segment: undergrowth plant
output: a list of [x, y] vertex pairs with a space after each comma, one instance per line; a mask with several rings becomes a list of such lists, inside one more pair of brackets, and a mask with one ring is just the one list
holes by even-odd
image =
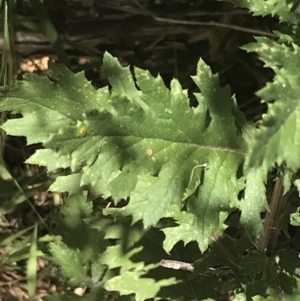
[[[256, 94], [268, 105], [268, 112], [257, 125], [247, 121], [238, 107], [229, 86], [220, 87], [218, 76], [200, 58], [193, 80], [199, 91], [193, 94], [199, 105], [191, 108], [188, 93], [175, 78], [168, 89], [160, 77], [135, 67], [132, 73], [128, 67], [122, 67], [117, 59], [105, 52], [103, 62], [103, 71], [111, 86], [96, 89], [87, 81], [83, 73], [74, 74], [62, 65], [51, 64], [47, 77], [28, 74], [13, 87], [2, 91], [0, 110], [23, 114], [21, 118], [8, 120], [2, 127], [9, 135], [26, 136], [28, 144], [42, 143], [44, 147], [28, 159], [26, 163], [44, 166], [55, 180], [48, 190], [68, 194], [66, 202], [52, 217], [53, 232], [62, 238], [49, 244], [49, 250], [59, 268], [60, 276], [68, 281], [65, 293], [49, 295], [44, 300], [148, 300], [218, 300], [222, 297], [231, 295], [237, 300], [298, 300], [300, 292], [300, 261], [297, 250], [289, 242], [288, 224], [299, 227], [299, 201], [300, 133], [299, 129], [300, 61], [299, 32], [297, 9], [298, 1], [280, 0], [230, 1], [248, 9], [256, 15], [276, 15], [284, 25], [275, 39], [260, 37], [254, 42], [243, 47], [246, 51], [258, 53], [265, 66], [274, 70], [274, 79]], [[82, 297], [75, 295], [71, 289], [79, 286], [88, 288]]]

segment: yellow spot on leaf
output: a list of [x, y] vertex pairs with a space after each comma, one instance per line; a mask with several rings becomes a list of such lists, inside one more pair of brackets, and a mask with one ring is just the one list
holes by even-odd
[[147, 153], [148, 156], [151, 156], [153, 154], [153, 150], [151, 149], [147, 149], [146, 153]]
[[80, 121], [77, 122], [76, 136], [81, 136], [85, 135], [87, 130], [88, 124], [88, 123]]

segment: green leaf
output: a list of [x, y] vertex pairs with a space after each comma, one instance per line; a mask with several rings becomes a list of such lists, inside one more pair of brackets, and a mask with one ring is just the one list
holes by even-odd
[[280, 21], [285, 22], [291, 22], [297, 23], [297, 17], [294, 12], [291, 12], [293, 5], [290, 0], [228, 0], [232, 3], [237, 6], [246, 8], [250, 10], [255, 15], [260, 16], [273, 15], [271, 16], [277, 15], [280, 19]]
[[[218, 233], [227, 214], [238, 207], [237, 196], [243, 185], [236, 175], [240, 164], [242, 164], [246, 147], [241, 134], [241, 129], [237, 128], [235, 116], [236, 108], [228, 86], [220, 87], [218, 78], [201, 59], [197, 65], [197, 75], [192, 78], [202, 92], [194, 94], [199, 103], [197, 108], [190, 108], [188, 94], [174, 78], [171, 83], [171, 89], [166, 88], [161, 76], [153, 77], [149, 72], [136, 68], [135, 72], [136, 84], [128, 67], [124, 68], [106, 52], [103, 69], [112, 87], [111, 91], [104, 88], [97, 91], [84, 80], [82, 74], [73, 75], [62, 67], [54, 66], [50, 73], [52, 80], [31, 76], [27, 77], [27, 81], [19, 83], [17, 89], [10, 92], [8, 97], [0, 106], [1, 110], [11, 109], [22, 114], [24, 118], [8, 121], [3, 128], [10, 134], [27, 136], [29, 143], [43, 142], [46, 148], [53, 150], [59, 157], [68, 156], [71, 168], [75, 172], [82, 172], [82, 176], [79, 184], [79, 174], [75, 185], [66, 185], [70, 178], [60, 179], [50, 187], [61, 192], [64, 188], [76, 193], [76, 187], [88, 185], [94, 195], [112, 196], [115, 201], [130, 197], [129, 205], [122, 209], [124, 214], [133, 215], [133, 223], [142, 220], [146, 228], [155, 225], [173, 204], [180, 208], [184, 206], [183, 200], [197, 190], [197, 201], [187, 205], [196, 216], [198, 231], [202, 236], [205, 246], [213, 233]], [[41, 164], [45, 165], [46, 158], [40, 158]], [[39, 130], [42, 125], [44, 131]]]
[[105, 289], [113, 291], [118, 291], [123, 295], [136, 294], [136, 300], [142, 300], [156, 297], [162, 287], [175, 284], [179, 282], [169, 271], [159, 266], [159, 261], [167, 256], [162, 247], [163, 234], [156, 229], [150, 229], [135, 245], [134, 247], [126, 248], [123, 247], [123, 241], [130, 240], [130, 234], [127, 239], [126, 234], [120, 239], [120, 245], [110, 246], [99, 256], [99, 262], [103, 265], [108, 266], [110, 270], [116, 271], [117, 269], [119, 275], [112, 275], [105, 284]]
[[26, 161], [27, 164], [34, 164], [47, 167], [48, 172], [53, 171], [59, 168], [67, 168], [71, 165], [67, 156], [59, 156], [59, 154], [50, 149], [39, 149], [28, 159]]
[[257, 43], [252, 43], [243, 48], [247, 49], [245, 50], [258, 52], [267, 67], [271, 67], [275, 71], [275, 76], [273, 82], [266, 85], [258, 94], [263, 100], [268, 103], [268, 111], [259, 128], [256, 132], [249, 147], [250, 149], [247, 158], [247, 164], [256, 168], [262, 165], [264, 169], [268, 170], [276, 163], [281, 165], [284, 161], [289, 169], [296, 171], [300, 166], [300, 158], [298, 154], [300, 150], [300, 135], [297, 129], [300, 118], [299, 93], [300, 93], [299, 85], [300, 79], [298, 68], [300, 61], [300, 48], [295, 45], [286, 45], [264, 38], [257, 38]]
[[72, 285], [81, 285], [87, 282], [88, 276], [87, 271], [88, 273], [88, 268], [87, 263], [84, 258], [82, 252], [79, 250], [70, 249], [68, 246], [62, 243], [56, 244], [58, 243], [50, 243], [50, 251], [52, 254], [56, 263], [59, 265], [61, 271], [64, 278], [68, 278]]
[[173, 217], [177, 221], [179, 225], [174, 227], [169, 227], [162, 229], [166, 237], [163, 244], [164, 249], [169, 253], [177, 242], [181, 240], [183, 241], [185, 245], [191, 241], [197, 241], [200, 247], [202, 242], [200, 238], [199, 240], [199, 235], [197, 226], [195, 226], [195, 222], [196, 216], [188, 212], [180, 211], [176, 206], [172, 206], [167, 213], [165, 217]]
[[[179, 211], [177, 207], [172, 206], [168, 212], [166, 213], [166, 217], [173, 217], [178, 224], [178, 226], [170, 227], [162, 229], [166, 237], [163, 244], [165, 250], [169, 253], [177, 242], [181, 240], [183, 241], [185, 245], [192, 241], [197, 241], [201, 251], [204, 252], [207, 248], [212, 239], [211, 234], [220, 235], [225, 228], [222, 222], [215, 227], [208, 234], [202, 232], [198, 229], [205, 228], [203, 225], [198, 225], [201, 223], [205, 223], [205, 220], [201, 220], [201, 212], [193, 212], [194, 214], [187, 212]], [[194, 197], [194, 202], [197, 203], [197, 199]], [[193, 202], [190, 198], [189, 202]]]
[[256, 244], [263, 230], [263, 226], [261, 218], [261, 213], [268, 210], [268, 204], [266, 196], [266, 189], [265, 185], [267, 178], [267, 171], [262, 168], [252, 168], [246, 171], [246, 185], [244, 193], [244, 198], [242, 199], [240, 204], [241, 216], [240, 222], [245, 228], [251, 241]]
[[[124, 248], [131, 248], [134, 244], [140, 240], [145, 233], [145, 231], [142, 226], [141, 223], [133, 225], [127, 222], [127, 223], [118, 220], [113, 223], [109, 224], [111, 225], [101, 230], [105, 231], [105, 235], [104, 238], [107, 239], [116, 239], [120, 240]], [[110, 219], [111, 221], [111, 216]]]
[[69, 192], [69, 196], [77, 193], [81, 191], [80, 184], [82, 176], [82, 174], [80, 173], [75, 173], [67, 176], [61, 176], [57, 177], [56, 181], [50, 186], [48, 190], [50, 191], [59, 192]]
[[55, 232], [62, 237], [65, 244], [71, 249], [76, 250], [80, 250], [82, 258], [83, 258], [87, 261], [97, 258], [99, 254], [105, 250], [107, 244], [104, 240], [104, 233], [92, 228], [88, 221], [91, 217], [93, 212], [93, 204], [87, 201], [85, 196], [81, 194], [75, 194], [66, 199], [66, 204], [62, 206], [60, 212], [53, 214], [53, 222], [55, 225]]
[[138, 267], [143, 266], [143, 262], [134, 263], [129, 258], [140, 251], [141, 251], [142, 247], [137, 248], [133, 249], [127, 253], [124, 253], [122, 246], [118, 245], [115, 246], [111, 246], [107, 248], [105, 252], [101, 255], [101, 263], [104, 264], [108, 265], [110, 269], [113, 269], [117, 267], [121, 267], [122, 271], [127, 271], [134, 268]]
[[74, 74], [67, 69], [58, 65], [52, 65], [48, 75], [56, 81], [50, 81], [47, 77], [42, 77], [32, 74], [25, 74], [24, 81], [20, 81], [10, 90], [8, 98], [1, 102], [1, 111], [11, 111], [24, 114], [22, 119], [13, 119], [6, 122], [2, 127], [13, 135], [20, 136], [26, 136], [28, 144], [41, 143], [47, 141], [52, 134], [59, 132], [72, 126], [75, 131], [72, 136], [82, 136], [82, 130], [81, 122], [84, 118], [86, 110], [101, 109], [110, 105], [107, 100], [109, 93], [107, 89], [103, 89], [95, 90], [86, 80], [83, 73]]
[[134, 293], [137, 301], [143, 301], [147, 299], [154, 298], [156, 297], [159, 291], [162, 287], [171, 285], [176, 283], [176, 279], [172, 278], [156, 281], [154, 279], [148, 278], [143, 277], [144, 272], [142, 271], [129, 271], [122, 273], [122, 275], [113, 278], [106, 282], [105, 287], [108, 290], [119, 291], [121, 295], [128, 295]]

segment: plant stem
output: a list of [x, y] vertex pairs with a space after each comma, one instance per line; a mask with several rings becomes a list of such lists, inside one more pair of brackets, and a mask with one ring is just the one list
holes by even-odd
[[284, 177], [280, 176], [276, 181], [272, 197], [270, 204], [270, 209], [266, 216], [264, 224], [264, 229], [259, 241], [258, 250], [262, 252], [267, 254], [267, 256], [274, 256], [276, 246], [279, 233], [279, 225], [282, 211], [286, 203], [287, 195], [283, 195], [284, 191], [283, 181]]

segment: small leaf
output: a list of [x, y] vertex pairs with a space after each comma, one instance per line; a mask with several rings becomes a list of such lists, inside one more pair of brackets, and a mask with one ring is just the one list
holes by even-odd
[[121, 274], [122, 275], [115, 277], [106, 282], [105, 286], [106, 290], [119, 291], [121, 295], [135, 294], [136, 300], [139, 301], [143, 301], [151, 298], [155, 298], [162, 287], [172, 285], [177, 283], [176, 278], [172, 278], [156, 281], [154, 279], [142, 277], [144, 272], [140, 271], [128, 271]]
[[81, 187], [80, 182], [81, 182], [82, 174], [80, 173], [75, 173], [65, 176], [61, 176], [57, 177], [56, 181], [50, 186], [48, 190], [50, 191], [57, 192], [67, 192], [71, 195], [78, 193], [81, 191]]
[[112, 246], [108, 247], [104, 253], [102, 254], [100, 259], [102, 264], [106, 264], [111, 269], [113, 269], [117, 267], [121, 267], [121, 274], [123, 272], [122, 271], [126, 271], [137, 267], [139, 267], [144, 264], [139, 262], [135, 263], [130, 260], [130, 257], [137, 253], [141, 251], [142, 247], [137, 248], [133, 249], [127, 253], [124, 253], [124, 249], [119, 245], [116, 246]]
[[52, 254], [56, 263], [59, 265], [61, 271], [64, 278], [68, 278], [73, 285], [80, 285], [85, 284], [88, 278], [87, 271], [88, 273], [88, 268], [80, 250], [73, 250], [68, 247], [62, 243], [56, 244], [58, 243], [50, 243], [50, 251]]

